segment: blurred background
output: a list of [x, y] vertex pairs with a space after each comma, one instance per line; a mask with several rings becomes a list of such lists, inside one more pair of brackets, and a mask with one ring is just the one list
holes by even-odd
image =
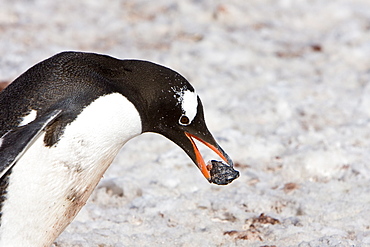
[[[249, 1], [233, 0], [136, 1], [126, 0], [89, 0], [75, 1], [17, 0], [0, 3], [0, 84], [5, 85], [36, 63], [62, 51], [70, 50], [103, 53], [122, 59], [132, 58], [152, 61], [174, 69], [187, 78], [196, 89], [203, 102], [208, 127], [222, 146], [234, 160], [242, 176], [227, 187], [210, 185], [180, 149], [159, 135], [146, 134], [130, 141], [123, 149], [86, 206], [72, 224], [58, 239], [54, 246], [297, 246], [358, 246], [370, 244], [369, 150], [370, 146], [370, 2], [366, 0], [253, 0]], [[201, 149], [206, 159], [215, 158], [205, 149]]]

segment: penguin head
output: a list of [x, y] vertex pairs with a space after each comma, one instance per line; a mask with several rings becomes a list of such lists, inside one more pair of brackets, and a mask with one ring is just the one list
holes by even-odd
[[[143, 132], [154, 132], [165, 136], [183, 149], [201, 171], [205, 178], [210, 182], [214, 182], [212, 177], [210, 165], [206, 164], [194, 140], [200, 141], [213, 151], [226, 162], [229, 167], [233, 168], [233, 163], [231, 159], [217, 143], [208, 129], [205, 122], [202, 102], [192, 86], [185, 78], [178, 73], [170, 69], [150, 62], [134, 60], [130, 60], [125, 68], [127, 81], [136, 82], [140, 82], [141, 87], [136, 96], [137, 98], [139, 93], [140, 97], [130, 101], [141, 101], [136, 105], [141, 116]], [[240, 175], [237, 171], [232, 170], [234, 174], [228, 183]], [[138, 85], [130, 87], [135, 89]], [[146, 109], [139, 109], [142, 107]]]

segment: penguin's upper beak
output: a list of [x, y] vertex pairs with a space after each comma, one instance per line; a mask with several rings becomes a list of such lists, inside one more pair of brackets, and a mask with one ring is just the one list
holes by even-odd
[[[172, 141], [184, 150], [193, 161], [200, 170], [205, 178], [211, 183], [214, 183], [220, 185], [225, 185], [231, 183], [235, 179], [239, 177], [239, 172], [233, 169], [233, 163], [231, 159], [218, 144], [213, 137], [204, 124], [203, 125], [201, 121], [200, 128], [190, 128], [183, 130], [166, 129], [166, 131], [156, 132], [163, 135]], [[222, 162], [213, 160], [206, 164], [195, 142], [195, 140], [199, 141], [216, 153], [220, 158], [226, 162], [226, 164]]]
[[[184, 150], [197, 166], [200, 170], [204, 176], [209, 182], [221, 185], [225, 185], [232, 182], [235, 179], [239, 177], [239, 172], [233, 169], [233, 163], [231, 159], [218, 144], [210, 133], [205, 125], [204, 121], [197, 121], [194, 127], [188, 127], [187, 129], [179, 130], [183, 133], [176, 132], [172, 132], [172, 135], [168, 132], [164, 135], [178, 145]], [[213, 160], [206, 164], [195, 142], [196, 140], [202, 143], [218, 155], [226, 164], [222, 162]]]

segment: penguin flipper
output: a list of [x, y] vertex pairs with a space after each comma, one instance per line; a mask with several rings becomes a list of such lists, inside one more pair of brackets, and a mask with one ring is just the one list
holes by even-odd
[[26, 151], [40, 136], [43, 130], [59, 116], [62, 110], [54, 110], [49, 113], [42, 116], [33, 121], [26, 125], [18, 127], [10, 131], [3, 135], [0, 139], [0, 180], [4, 175], [22, 156]]

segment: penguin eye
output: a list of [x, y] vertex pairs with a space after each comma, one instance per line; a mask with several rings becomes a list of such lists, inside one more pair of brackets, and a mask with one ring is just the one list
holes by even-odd
[[182, 125], [189, 125], [190, 123], [190, 121], [188, 117], [184, 115], [182, 115], [179, 120], [179, 123]]

